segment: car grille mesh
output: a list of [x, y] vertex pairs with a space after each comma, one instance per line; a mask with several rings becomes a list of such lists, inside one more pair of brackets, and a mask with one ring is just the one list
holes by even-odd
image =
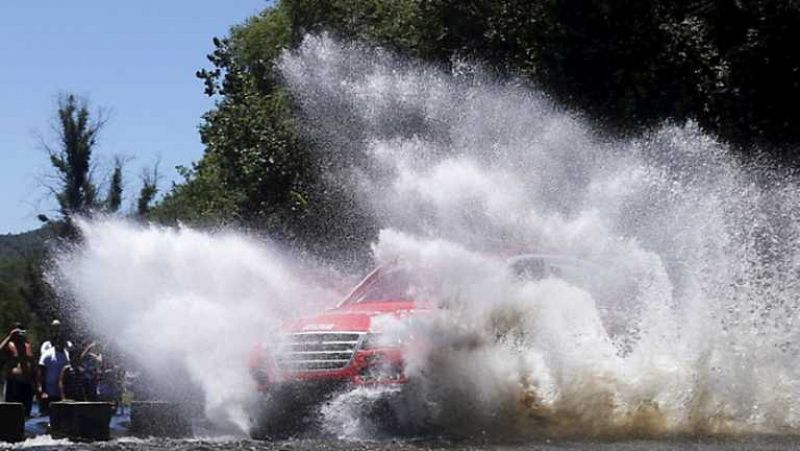
[[281, 346], [281, 349], [277, 356], [277, 364], [281, 370], [293, 372], [334, 370], [346, 367], [350, 362], [355, 352], [362, 334], [356, 333], [308, 332], [306, 333], [297, 333], [289, 335]]

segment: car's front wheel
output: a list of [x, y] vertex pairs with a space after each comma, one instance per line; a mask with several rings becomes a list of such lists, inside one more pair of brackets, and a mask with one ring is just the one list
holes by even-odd
[[250, 437], [257, 440], [281, 440], [301, 436], [313, 428], [316, 416], [316, 402], [304, 402], [284, 392], [268, 394], [262, 398], [251, 417], [251, 424]]

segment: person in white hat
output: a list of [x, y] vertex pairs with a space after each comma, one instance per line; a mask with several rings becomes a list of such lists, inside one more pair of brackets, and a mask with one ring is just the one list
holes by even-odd
[[[40, 347], [40, 355], [45, 355], [53, 346], [53, 342], [62, 338], [64, 333], [61, 327], [61, 323], [58, 319], [54, 319], [50, 325], [50, 334], [49, 339], [43, 342]], [[73, 345], [69, 340], [65, 340], [65, 346], [67, 350], [71, 350]]]

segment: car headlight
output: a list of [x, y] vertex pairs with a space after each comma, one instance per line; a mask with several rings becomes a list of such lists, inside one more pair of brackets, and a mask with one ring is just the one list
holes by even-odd
[[399, 381], [403, 379], [404, 375], [404, 362], [387, 359], [385, 355], [378, 353], [369, 356], [364, 367], [360, 371], [361, 378], [365, 381]]
[[383, 342], [384, 338], [383, 334], [377, 333], [367, 333], [365, 337], [362, 340], [361, 345], [361, 349], [366, 350], [380, 348], [385, 346]]

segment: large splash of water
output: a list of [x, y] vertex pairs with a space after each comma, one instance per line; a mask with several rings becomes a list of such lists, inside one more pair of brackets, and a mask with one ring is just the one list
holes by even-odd
[[[85, 239], [80, 246], [56, 258], [53, 284], [76, 301], [82, 317], [101, 341], [121, 347], [128, 360], [150, 376], [144, 384], [151, 384], [156, 396], [174, 397], [177, 401], [205, 401], [207, 416], [219, 425], [246, 430], [249, 424], [247, 408], [257, 392], [247, 364], [255, 343], [271, 341], [280, 330], [281, 323], [297, 316], [324, 308], [326, 301], [336, 300], [336, 283], [330, 273], [290, 258], [276, 246], [239, 234], [225, 232], [203, 233], [186, 228], [174, 229], [133, 224], [116, 220], [79, 223]], [[194, 389], [202, 390], [200, 399], [195, 399]]]
[[[324, 37], [309, 37], [297, 51], [284, 55], [279, 68], [301, 107], [303, 119], [337, 183], [347, 184], [383, 227], [373, 247], [376, 262], [400, 259], [414, 270], [420, 291], [441, 310], [398, 327], [428, 343], [405, 356], [410, 383], [398, 411], [405, 422], [454, 434], [490, 433], [522, 437], [549, 436], [798, 431], [798, 405], [797, 328], [800, 206], [795, 180], [772, 169], [738, 163], [728, 150], [693, 126], [667, 126], [639, 139], [607, 139], [520, 81], [498, 81], [474, 66], [456, 63], [451, 73]], [[214, 234], [103, 222], [84, 224], [85, 246], [59, 260], [57, 274], [67, 290], [85, 306], [98, 330], [119, 338], [131, 353], [165, 355], [186, 366], [192, 379], [203, 386], [212, 416], [241, 424], [245, 413], [237, 409], [252, 392], [244, 361], [250, 344], [275, 331], [282, 320], [306, 312], [335, 297], [317, 274], [309, 276], [275, 247], [230, 234]], [[559, 277], [523, 281], [510, 272], [505, 257], [530, 251], [578, 258], [593, 273], [589, 283], [577, 284]], [[345, 393], [322, 409], [330, 429], [356, 436], [361, 434], [358, 404], [377, 398], [374, 390]]]
[[[774, 431], [798, 426], [797, 327], [800, 204], [795, 181], [763, 167], [739, 164], [726, 148], [692, 126], [667, 126], [642, 138], [625, 141], [606, 139], [535, 91], [515, 81], [498, 82], [474, 67], [457, 64], [450, 74], [374, 51], [321, 38], [309, 38], [298, 51], [283, 58], [283, 72], [329, 158], [344, 161], [352, 183], [385, 226], [373, 248], [378, 261], [400, 258], [419, 270], [429, 297], [447, 307], [434, 319], [421, 320], [412, 326], [432, 344], [427, 351], [408, 354], [408, 371], [427, 405], [426, 420], [456, 431], [491, 430], [521, 434], [585, 434]], [[577, 286], [559, 278], [522, 282], [512, 277], [499, 254], [541, 252], [569, 255], [593, 263], [595, 279], [589, 286]]]

